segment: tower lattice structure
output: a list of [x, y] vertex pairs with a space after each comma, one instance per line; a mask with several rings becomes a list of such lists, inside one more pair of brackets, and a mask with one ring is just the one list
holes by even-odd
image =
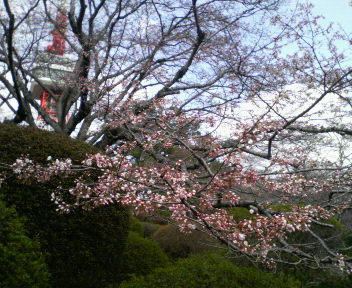
[[[33, 69], [32, 72], [34, 79], [31, 84], [31, 93], [33, 98], [40, 100], [40, 106], [45, 113], [49, 115], [53, 120], [57, 121], [57, 109], [56, 102], [61, 96], [65, 88], [73, 73], [72, 61], [69, 57], [65, 56], [66, 48], [67, 20], [66, 9], [62, 6], [58, 9], [54, 23], [54, 28], [52, 32], [52, 43], [46, 47], [46, 50], [38, 55], [37, 60]], [[43, 119], [40, 115], [38, 119]]]

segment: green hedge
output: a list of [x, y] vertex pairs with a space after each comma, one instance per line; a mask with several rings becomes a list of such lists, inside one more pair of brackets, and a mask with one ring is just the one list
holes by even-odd
[[345, 276], [346, 277], [340, 276], [341, 277], [334, 275], [328, 274], [326, 275], [325, 276], [325, 280], [321, 281], [318, 285], [311, 287], [318, 288], [351, 288], [352, 286], [352, 277], [350, 274], [349, 277]]
[[152, 273], [146, 276], [140, 276], [128, 281], [122, 283], [119, 288], [211, 288], [287, 288], [296, 288], [300, 287], [298, 282], [289, 278], [277, 277], [271, 274], [262, 272], [253, 268], [247, 268], [234, 266], [231, 262], [218, 255], [212, 254], [205, 255], [179, 260], [176, 265], [171, 266], [164, 268], [157, 269]]
[[129, 231], [131, 231], [135, 232], [139, 235], [143, 237], [144, 237], [144, 227], [141, 221], [139, 221], [137, 217], [133, 216], [131, 216], [130, 219], [129, 227]]
[[[17, 179], [13, 176], [9, 176], [1, 186], [0, 191], [8, 205], [15, 205], [19, 215], [27, 217], [26, 227], [30, 234], [39, 238], [43, 250], [48, 254], [47, 261], [52, 277], [51, 283], [53, 287], [65, 288], [76, 287], [92, 288], [99, 287], [115, 282], [117, 278], [115, 272], [120, 266], [121, 255], [128, 235], [129, 217], [128, 210], [116, 204], [109, 205], [86, 211], [79, 208], [68, 214], [61, 214], [56, 211], [57, 207], [51, 200], [50, 195], [59, 184], [65, 189], [73, 186], [79, 174], [63, 178], [55, 177], [46, 183], [38, 183], [34, 180], [25, 182]], [[98, 150], [84, 143], [59, 134], [28, 127], [18, 127], [14, 125], [0, 124], [0, 146], [2, 150], [0, 157], [0, 162], [11, 164], [22, 155], [26, 155], [37, 163], [46, 164], [49, 155], [54, 159], [61, 159], [72, 158], [77, 165], [84, 159], [87, 153], [94, 153]], [[71, 201], [69, 193], [64, 195], [67, 201]], [[98, 176], [93, 174], [89, 176], [92, 181]]]
[[153, 234], [151, 238], [158, 243], [163, 250], [167, 253], [167, 255], [173, 258], [183, 258], [187, 257], [192, 254], [198, 254], [203, 253], [206, 251], [221, 252], [224, 250], [213, 248], [221, 246], [219, 242], [208, 235], [202, 232], [195, 230], [190, 233], [184, 233], [180, 232], [177, 226], [169, 224], [170, 225], [163, 225]]
[[161, 227], [161, 225], [147, 222], [141, 222], [143, 226], [144, 233], [144, 237], [146, 237], [151, 238], [154, 233]]
[[5, 288], [44, 288], [49, 287], [49, 273], [42, 254], [40, 250], [40, 243], [27, 237], [22, 221], [18, 216], [14, 208], [7, 208], [4, 203], [0, 200], [0, 287]]
[[235, 207], [227, 210], [229, 215], [233, 216], [236, 221], [241, 221], [245, 219], [254, 219], [255, 217], [255, 215], [251, 214], [247, 208], [241, 207]]
[[121, 268], [118, 272], [119, 276], [119, 282], [124, 280], [129, 279], [134, 275], [146, 275], [152, 272], [156, 268], [168, 266], [170, 263], [168, 258], [162, 249], [153, 241], [149, 239], [144, 238], [135, 232], [131, 231], [129, 234], [125, 249], [122, 255], [122, 263]]
[[130, 222], [129, 231], [131, 231], [135, 232], [141, 236], [148, 238], [152, 238], [151, 237], [161, 226], [161, 225], [148, 222], [144, 222], [140, 221], [137, 217], [133, 216], [130, 217]]

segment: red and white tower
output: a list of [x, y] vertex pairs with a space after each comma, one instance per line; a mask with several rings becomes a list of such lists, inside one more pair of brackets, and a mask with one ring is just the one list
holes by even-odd
[[60, 7], [57, 12], [53, 30], [52, 33], [53, 37], [52, 44], [47, 46], [46, 50], [38, 55], [34, 68], [32, 69], [32, 73], [35, 77], [31, 84], [31, 94], [34, 99], [39, 99], [41, 108], [55, 120], [57, 121], [57, 116], [56, 101], [62, 94], [65, 87], [73, 74], [73, 68], [72, 61], [69, 57], [65, 56], [66, 48], [66, 42], [65, 38], [67, 31], [67, 21], [66, 10], [63, 3]]

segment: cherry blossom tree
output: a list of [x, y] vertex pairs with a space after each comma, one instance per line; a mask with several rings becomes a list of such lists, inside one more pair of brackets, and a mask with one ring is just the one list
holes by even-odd
[[[277, 16], [281, 0], [237, 1], [124, 1], [65, 1], [58, 1], [38, 0], [29, 2], [18, 10], [15, 2], [5, 1], [1, 10], [2, 44], [2, 86], [6, 93], [2, 97], [3, 105], [7, 105], [14, 113], [13, 121], [19, 123], [24, 121], [33, 126], [38, 125], [36, 115], [40, 115], [44, 122], [57, 132], [70, 135], [75, 132], [77, 138], [95, 143], [105, 132], [116, 110], [123, 111], [132, 105], [131, 101], [146, 101], [139, 110], [147, 109], [153, 101], [174, 98], [180, 101], [179, 106], [200, 103], [212, 107], [241, 98], [247, 97], [250, 90], [264, 80], [269, 85], [270, 79], [261, 79], [260, 70], [275, 64], [273, 55], [278, 38], [285, 33], [279, 30], [269, 37], [270, 28], [261, 26], [272, 26], [270, 22]], [[33, 69], [41, 63], [43, 54], [51, 54], [44, 51], [52, 39], [51, 29], [58, 29], [59, 24], [66, 27], [58, 31], [66, 40], [66, 66], [72, 68], [73, 72], [56, 79], [52, 77], [51, 81], [66, 82], [58, 98], [53, 88], [45, 86]], [[35, 81], [55, 99], [58, 121], [54, 121], [33, 97], [29, 84]], [[66, 22], [58, 24], [55, 15], [58, 10], [67, 15]], [[94, 121], [99, 121], [99, 128], [90, 129]], [[263, 67], [254, 67], [257, 61], [262, 62]], [[94, 134], [89, 134], [90, 130], [99, 130]], [[10, 98], [16, 99], [15, 104], [9, 101]], [[217, 96], [221, 92], [227, 96]]]
[[[349, 138], [352, 134], [349, 124], [352, 104], [349, 94], [352, 71], [349, 56], [351, 38], [343, 30], [320, 26], [319, 18], [311, 13], [311, 5], [298, 3], [293, 12], [288, 12], [284, 1], [263, 0], [203, 1], [115, 1], [71, 0], [67, 8], [67, 31], [63, 33], [74, 68], [60, 97], [39, 83], [57, 102], [57, 120], [51, 118], [30, 94], [29, 83], [34, 80], [39, 82], [31, 68], [38, 59], [42, 43], [51, 39], [47, 27], [56, 23], [52, 8], [56, 5], [50, 1], [29, 1], [29, 6], [15, 12], [9, 1], [4, 0], [1, 19], [3, 37], [0, 50], [2, 69], [0, 78], [3, 88], [2, 100], [14, 113], [13, 122], [37, 126], [36, 114], [56, 132], [69, 135], [106, 149], [106, 153], [91, 155], [82, 163], [75, 163], [68, 159], [49, 159], [47, 167], [34, 163], [24, 155], [9, 167], [20, 177], [35, 176], [38, 181], [48, 181], [52, 175], [95, 170], [102, 171], [97, 183], [84, 183], [84, 177], [77, 178], [76, 185], [68, 192], [76, 198], [76, 203], [65, 203], [60, 188], [53, 193], [53, 199], [64, 212], [76, 205], [89, 208], [115, 201], [135, 208], [135, 212], [152, 214], [165, 209], [170, 220], [186, 233], [196, 228], [218, 240], [231, 251], [257, 261], [329, 268], [337, 266], [351, 272], [352, 259], [343, 253], [350, 248], [334, 245], [315, 231], [312, 225], [333, 228], [327, 219], [338, 217], [351, 207], [351, 172]], [[310, 243], [294, 243], [288, 235], [301, 230], [311, 237]], [[235, 207], [247, 208], [251, 215], [238, 221], [230, 213]], [[274, 207], [278, 203], [291, 205], [284, 211]], [[322, 248], [317, 255], [317, 246]]]

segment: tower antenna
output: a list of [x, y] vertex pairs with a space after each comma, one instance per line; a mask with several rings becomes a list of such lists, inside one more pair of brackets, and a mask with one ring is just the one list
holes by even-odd
[[53, 31], [52, 32], [53, 37], [52, 44], [47, 46], [46, 51], [52, 54], [59, 55], [64, 55], [66, 50], [66, 42], [65, 38], [67, 31], [67, 13], [66, 8], [67, 4], [67, 0], [63, 0], [65, 1], [60, 1], [60, 2], [56, 16], [55, 23], [55, 27]]

